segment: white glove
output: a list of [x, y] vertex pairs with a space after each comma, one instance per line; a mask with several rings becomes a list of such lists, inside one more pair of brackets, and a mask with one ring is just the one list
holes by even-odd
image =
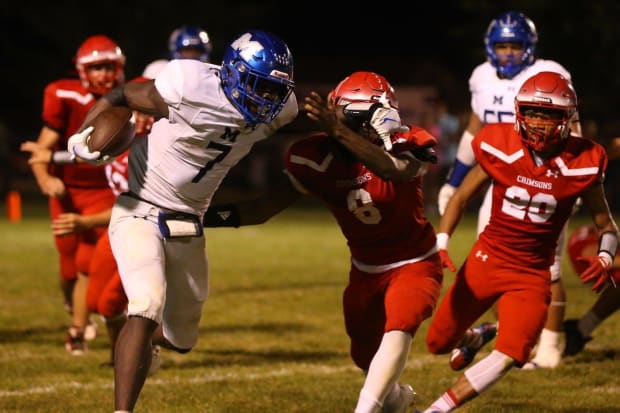
[[391, 133], [400, 132], [405, 132], [409, 130], [409, 128], [401, 124], [401, 120], [397, 109], [392, 108], [389, 104], [384, 104], [384, 106], [376, 109], [373, 113], [370, 122], [370, 124], [381, 138], [384, 143], [385, 150], [388, 151], [392, 149], [392, 143], [390, 137]]
[[67, 144], [67, 148], [69, 152], [82, 159], [90, 163], [96, 163], [96, 164], [105, 159], [100, 159], [101, 153], [98, 151], [90, 152], [87, 145], [88, 140], [94, 128], [92, 125], [80, 132], [75, 134], [70, 137]]
[[438, 195], [438, 211], [440, 215], [443, 215], [449, 201], [455, 193], [457, 188], [450, 184], [446, 183], [440, 189]]

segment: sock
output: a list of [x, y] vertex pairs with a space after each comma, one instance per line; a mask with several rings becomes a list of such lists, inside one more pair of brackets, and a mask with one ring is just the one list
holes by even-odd
[[592, 311], [588, 311], [578, 322], [577, 328], [584, 337], [590, 337], [592, 332], [596, 329], [601, 322], [600, 318]]
[[539, 338], [539, 342], [538, 346], [539, 352], [542, 348], [543, 350], [550, 349], [554, 349], [559, 351], [559, 346], [562, 333], [546, 329], [543, 329]]
[[514, 361], [509, 357], [502, 353], [494, 349], [490, 354], [472, 366], [464, 372], [464, 375], [474, 391], [479, 394], [489, 387], [505, 375], [510, 368], [514, 365]]
[[456, 401], [452, 399], [451, 391], [449, 390], [435, 401], [430, 407], [426, 409], [423, 413], [432, 413], [436, 412], [447, 413], [453, 410], [457, 405]]
[[378, 400], [370, 394], [363, 388], [360, 392], [357, 405], [353, 413], [373, 413], [379, 410], [383, 407], [380, 401]]
[[[365, 395], [367, 399], [371, 399], [378, 402], [380, 406], [397, 383], [406, 363], [412, 339], [412, 336], [407, 332], [396, 330], [384, 333], [381, 343], [370, 364], [364, 384], [361, 393]], [[355, 413], [371, 412], [374, 410], [364, 410], [360, 404], [362, 402], [361, 397], [358, 406], [361, 409], [356, 408]], [[364, 403], [365, 408], [371, 406]]]

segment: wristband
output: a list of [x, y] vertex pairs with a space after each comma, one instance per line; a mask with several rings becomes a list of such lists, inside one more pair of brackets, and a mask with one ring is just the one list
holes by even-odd
[[462, 182], [464, 178], [473, 166], [471, 165], [467, 165], [456, 159], [454, 167], [450, 173], [447, 183], [455, 187], [459, 187]]
[[67, 151], [56, 151], [52, 153], [51, 162], [53, 164], [57, 164], [61, 165], [66, 164], [72, 164], [76, 162], [76, 159], [75, 155]]
[[240, 226], [240, 214], [238, 208], [233, 204], [227, 204], [223, 205], [209, 207], [203, 218], [203, 227], [234, 227], [236, 228]]
[[448, 242], [450, 237], [450, 235], [446, 233], [437, 233], [436, 236], [436, 245], [439, 250], [447, 250], [448, 246]]
[[600, 235], [599, 240], [598, 253], [600, 257], [602, 253], [606, 253], [611, 259], [610, 263], [612, 263], [617, 252], [618, 248], [618, 234], [614, 231], [606, 231]]

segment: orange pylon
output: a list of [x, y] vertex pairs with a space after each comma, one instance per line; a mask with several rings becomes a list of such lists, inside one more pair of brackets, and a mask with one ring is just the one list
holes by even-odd
[[7, 216], [9, 220], [14, 223], [18, 223], [21, 221], [22, 215], [21, 195], [17, 190], [12, 190], [7, 193], [6, 200], [6, 204]]

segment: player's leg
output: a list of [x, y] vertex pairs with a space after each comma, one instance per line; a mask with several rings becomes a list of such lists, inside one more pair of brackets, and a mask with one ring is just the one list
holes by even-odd
[[485, 283], [481, 276], [476, 278], [475, 274], [488, 274], [487, 268], [480, 268], [481, 262], [475, 258], [475, 246], [456, 276], [454, 282], [449, 288], [435, 312], [427, 333], [426, 342], [428, 350], [433, 354], [445, 354], [460, 346], [463, 342], [471, 325], [479, 319], [490, 307], [496, 299], [496, 295], [492, 291], [490, 283]]
[[489, 388], [506, 374], [514, 365], [514, 360], [508, 356], [494, 349], [489, 355], [482, 359], [464, 372], [449, 389], [430, 405], [423, 413], [449, 412], [468, 401], [476, 397], [485, 390]]
[[547, 319], [544, 327], [540, 335], [534, 357], [530, 362], [523, 366], [524, 369], [539, 368], [554, 368], [559, 365], [563, 351], [561, 339], [566, 305], [566, 294], [562, 278], [561, 267], [563, 252], [565, 251], [567, 238], [567, 226], [566, 224], [560, 235], [554, 258], [554, 262], [550, 268], [551, 280], [551, 301], [547, 311]]
[[151, 341], [153, 333], [162, 317], [166, 291], [166, 260], [163, 241], [157, 225], [157, 209], [149, 205], [121, 195], [113, 210], [109, 230], [111, 246], [114, 253], [129, 302], [127, 310], [128, 318], [118, 337], [115, 349], [115, 409], [121, 411], [132, 411], [145, 381], [150, 366], [152, 353]]
[[579, 319], [570, 319], [565, 321], [564, 326], [566, 344], [563, 355], [566, 356], [573, 356], [583, 351], [586, 343], [592, 339], [591, 334], [602, 322], [614, 313], [620, 308], [620, 288], [607, 287], [599, 296], [593, 306]]
[[[497, 279], [503, 279], [505, 283], [504, 289], [512, 284], [513, 288], [502, 295], [498, 301], [498, 314], [502, 329], [498, 334], [494, 350], [487, 356], [468, 369], [457, 380], [455, 384], [451, 387], [426, 409], [424, 413], [443, 412], [449, 412], [468, 401], [476, 397], [490, 387], [500, 379], [515, 365], [521, 365], [527, 361], [531, 350], [544, 323], [549, 295], [548, 290], [548, 281], [544, 279], [547, 273], [540, 275], [528, 274], [526, 283], [519, 283], [519, 275], [510, 276], [510, 272], [503, 271], [497, 273]], [[489, 280], [492, 285], [494, 280]]]
[[[99, 239], [107, 232], [107, 226], [100, 226], [81, 231], [78, 235], [78, 246], [76, 254], [76, 265], [78, 276], [73, 295], [74, 309], [71, 328], [69, 332], [69, 336], [76, 332], [80, 336], [87, 340], [93, 340], [96, 336], [96, 323], [90, 320], [90, 312], [87, 305], [87, 298], [90, 272], [92, 259]], [[77, 213], [83, 216], [91, 216], [107, 211], [114, 205], [115, 197], [111, 189], [106, 187], [93, 189], [71, 189], [70, 193]]]
[[441, 290], [442, 271], [436, 254], [435, 255], [426, 260], [397, 268], [385, 274], [390, 279], [383, 299], [385, 311], [380, 310], [385, 319], [384, 326], [377, 326], [376, 336], [382, 340], [371, 361], [355, 412], [360, 413], [373, 412], [376, 405], [364, 402], [365, 397], [382, 404], [382, 413], [398, 413], [410, 410], [414, 403], [415, 393], [410, 385], [398, 383], [406, 364], [412, 338], [422, 322], [431, 316]]
[[[59, 257], [60, 271], [59, 283], [63, 298], [65, 309], [71, 315], [73, 311], [73, 304], [72, 300], [73, 290], [77, 277], [77, 273], [75, 255], [77, 251], [78, 241], [76, 234], [68, 234], [60, 236], [54, 236], [54, 241]], [[49, 198], [49, 204], [50, 216], [53, 221], [56, 217], [65, 212], [69, 212], [61, 201], [56, 198]]]
[[[350, 339], [350, 354], [353, 362], [367, 375], [374, 356], [381, 344], [385, 326], [385, 311], [383, 301], [384, 292], [387, 287], [389, 280], [388, 274], [366, 274], [352, 265], [349, 276], [349, 282], [343, 293], [343, 309], [346, 332]], [[382, 407], [381, 392], [374, 392], [362, 390], [358, 398], [356, 409], [360, 411], [366, 410], [375, 411]]]

